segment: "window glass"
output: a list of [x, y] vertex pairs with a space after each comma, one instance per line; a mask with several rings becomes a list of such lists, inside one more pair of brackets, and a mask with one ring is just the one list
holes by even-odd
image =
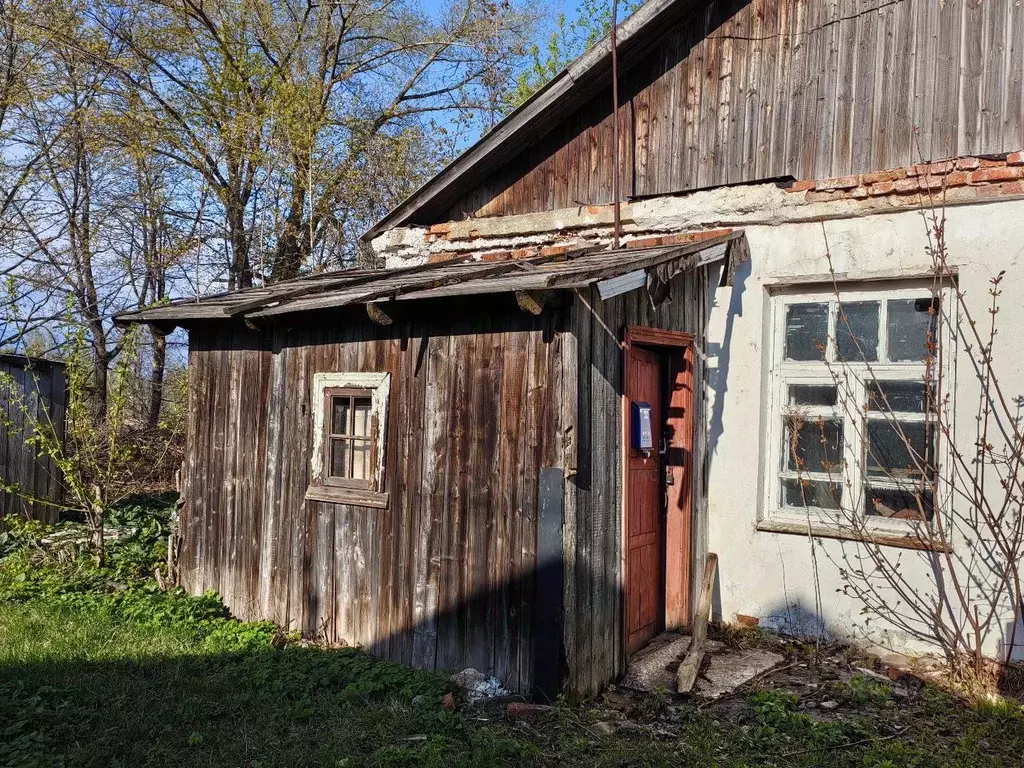
[[842, 421], [837, 419], [805, 420], [791, 417], [787, 426], [784, 446], [785, 456], [785, 465], [789, 471], [798, 472], [829, 473], [842, 473], [843, 427]]
[[867, 486], [866, 491], [866, 515], [913, 521], [930, 521], [934, 514], [933, 494], [929, 488], [915, 489], [892, 489]]
[[931, 405], [934, 412], [934, 402], [929, 403], [926, 396], [927, 390], [924, 382], [910, 381], [876, 381], [868, 382], [868, 407], [870, 411], [888, 413], [900, 412], [907, 413], [925, 413], [927, 406]]
[[866, 433], [867, 472], [869, 477], [888, 478], [911, 478], [934, 475], [934, 427], [924, 422], [911, 422], [873, 419], [868, 421]]
[[346, 396], [332, 398], [332, 424], [331, 433], [340, 435], [343, 434], [348, 434], [349, 414], [349, 408], [350, 398]]
[[349, 441], [342, 439], [332, 439], [330, 447], [330, 476], [339, 477], [345, 478], [349, 477]]
[[370, 397], [357, 397], [353, 399], [354, 417], [354, 427], [352, 433], [355, 436], [365, 437], [370, 435], [370, 420], [371, 406], [372, 402]]
[[828, 336], [829, 303], [789, 304], [786, 317], [786, 358], [795, 361], [824, 361]]
[[928, 343], [930, 337], [934, 344], [937, 322], [937, 302], [930, 299], [889, 300], [888, 305], [888, 357], [891, 362], [923, 362], [929, 354]]
[[838, 307], [836, 321], [836, 353], [838, 361], [849, 362], [874, 362], [878, 360], [879, 335], [879, 316], [880, 302], [861, 302], [843, 303]]
[[790, 385], [788, 389], [789, 395], [789, 405], [797, 407], [803, 406], [807, 407], [820, 406], [835, 406], [838, 402], [838, 387], [833, 385]]
[[370, 440], [352, 440], [353, 464], [352, 479], [363, 480], [370, 478]]
[[842, 494], [842, 484], [822, 481], [784, 479], [782, 483], [782, 505], [788, 507], [802, 508], [806, 506], [837, 510], [841, 508]]

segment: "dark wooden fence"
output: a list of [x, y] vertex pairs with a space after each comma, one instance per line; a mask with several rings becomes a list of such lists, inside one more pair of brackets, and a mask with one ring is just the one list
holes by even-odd
[[66, 407], [65, 372], [63, 363], [12, 355], [0, 355], [0, 376], [14, 380], [13, 393], [5, 386], [0, 386], [0, 412], [7, 417], [0, 420], [0, 476], [6, 485], [18, 486], [22, 493], [0, 492], [0, 529], [4, 527], [3, 518], [16, 515], [46, 522], [56, 522], [59, 512], [53, 504], [60, 500], [62, 485], [59, 471], [52, 459], [39, 458], [36, 446], [26, 444], [35, 423], [53, 422], [62, 438]]

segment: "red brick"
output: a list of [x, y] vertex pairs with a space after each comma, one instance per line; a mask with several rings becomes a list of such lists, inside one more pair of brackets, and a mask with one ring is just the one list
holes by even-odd
[[1000, 185], [1000, 190], [1002, 194], [1009, 195], [1019, 195], [1024, 194], [1024, 184], [1020, 181], [1016, 181], [1012, 182], [1007, 182]]
[[440, 224], [435, 224], [430, 226], [428, 230], [428, 234], [441, 236], [449, 234], [451, 231], [452, 227], [451, 223], [444, 223]]
[[1024, 176], [1024, 168], [1018, 167], [1004, 167], [999, 167], [983, 168], [971, 173], [968, 179], [968, 184], [981, 184], [1016, 180]]
[[502, 261], [509, 260], [512, 255], [510, 250], [496, 250], [481, 254], [479, 258], [482, 261], [487, 262]]
[[1004, 167], [1006, 163], [1005, 159], [992, 159], [984, 158], [980, 160], [980, 168], [987, 168]]
[[543, 246], [540, 251], [540, 256], [557, 256], [566, 254], [570, 249], [570, 245], [551, 245], [547, 246]]
[[967, 157], [963, 158], [959, 158], [956, 162], [956, 169], [963, 171], [974, 170], [980, 167], [981, 163], [979, 159], [974, 157]]
[[968, 182], [969, 174], [965, 171], [954, 171], [945, 177], [945, 183], [947, 187], [958, 187], [966, 185]]
[[513, 249], [511, 253], [511, 259], [521, 259], [530, 258], [539, 255], [539, 249], [535, 248], [521, 248], [519, 249]]
[[863, 186], [859, 186], [853, 190], [851, 194], [852, 198], [857, 199], [862, 199], [868, 197], [868, 188]]
[[660, 246], [664, 244], [664, 237], [658, 236], [650, 236], [636, 239], [629, 241], [626, 245], [627, 248], [647, 248]]
[[860, 185], [860, 181], [859, 176], [845, 176], [816, 181], [815, 188], [816, 191], [830, 191], [852, 189]]
[[758, 617], [748, 616], [749, 615], [736, 614], [736, 623], [742, 627], [751, 628], [759, 626], [760, 620]]
[[915, 192], [919, 190], [919, 184], [917, 178], [908, 178], [894, 182], [893, 186], [895, 193], [902, 193]]
[[907, 174], [906, 169], [901, 168], [889, 170], [872, 172], [862, 176], [862, 182], [867, 185], [885, 182], [891, 182], [906, 178]]
[[918, 182], [919, 186], [922, 191], [935, 191], [943, 188], [944, 184], [944, 177], [933, 175], [923, 175], [918, 177]]
[[1024, 152], [1015, 152], [1007, 155], [1007, 164], [1011, 166], [1015, 166], [1024, 165]]
[[890, 194], [894, 192], [894, 182], [889, 181], [885, 182], [875, 183], [870, 186], [869, 191], [869, 195], [876, 196]]
[[915, 165], [908, 171], [909, 175], [916, 176], [926, 176], [940, 174], [945, 174], [953, 170], [955, 164], [951, 161], [943, 161], [941, 162]]
[[804, 192], [815, 188], [817, 182], [814, 180], [804, 180], [795, 182], [789, 187], [785, 188], [787, 192]]
[[663, 245], [671, 245], [691, 243], [702, 241], [708, 239], [731, 234], [734, 230], [729, 228], [681, 233], [663, 237]]

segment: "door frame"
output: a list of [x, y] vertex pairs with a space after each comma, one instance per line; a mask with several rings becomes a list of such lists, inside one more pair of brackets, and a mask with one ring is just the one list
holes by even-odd
[[[664, 398], [663, 407], [669, 415], [666, 423], [677, 425], [668, 449], [682, 451], [682, 464], [672, 464], [675, 484], [667, 487], [668, 510], [665, 521], [664, 545], [665, 551], [663, 575], [664, 625], [666, 630], [676, 630], [688, 627], [690, 622], [692, 573], [691, 535], [693, 502], [694, 388], [694, 335], [689, 333], [628, 324], [624, 329], [623, 338], [621, 410], [622, 415], [620, 455], [621, 488], [620, 567], [623, 605], [620, 631], [624, 654], [628, 639], [628, 560], [627, 541], [629, 482], [630, 403], [626, 391], [626, 373], [633, 347], [651, 348], [666, 354], [672, 385]], [[683, 415], [671, 415], [681, 408]]]

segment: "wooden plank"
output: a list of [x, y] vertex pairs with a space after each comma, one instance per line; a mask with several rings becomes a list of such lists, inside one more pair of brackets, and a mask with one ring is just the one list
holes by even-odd
[[687, 653], [677, 671], [677, 693], [687, 693], [691, 691], [696, 681], [705, 652], [714, 586], [717, 574], [718, 556], [711, 552], [706, 561], [700, 589], [700, 598], [696, 606], [691, 634], [691, 641]]
[[1024, 147], [1024, 8], [1020, 3], [1010, 2], [1007, 9], [1008, 19], [1006, 30], [1008, 39], [1007, 46], [1007, 76], [1005, 82], [1005, 103], [1001, 141], [1003, 148]]
[[956, 156], [958, 149], [959, 123], [959, 91], [964, 0], [945, 0], [937, 6], [938, 20], [938, 44], [934, 82], [934, 113], [932, 119], [932, 133], [929, 160]]
[[[957, 108], [961, 111], [956, 144], [958, 151], [965, 154], [978, 153], [983, 145], [981, 138], [986, 123], [999, 121], [1001, 109], [1001, 96], [1002, 82], [997, 86], [994, 104], [987, 101], [985, 76], [987, 68], [994, 64], [1001, 77], [1002, 59], [1001, 42], [1004, 7], [1003, 3], [964, 2], [961, 7], [963, 15], [962, 56], [959, 74], [959, 102]], [[986, 42], [991, 42], [992, 30], [988, 27], [994, 16], [998, 25], [995, 31], [1001, 40], [994, 45], [986, 48]], [[991, 108], [995, 113], [983, 114], [983, 107]]]
[[879, 43], [879, 13], [873, 9], [876, 0], [858, 0], [856, 7], [859, 15], [856, 21], [855, 78], [854, 82], [851, 145], [851, 163], [850, 172], [855, 173], [872, 168], [872, 155], [876, 141], [875, 126], [876, 100], [880, 94], [876, 84], [881, 75], [880, 51], [882, 47]]

